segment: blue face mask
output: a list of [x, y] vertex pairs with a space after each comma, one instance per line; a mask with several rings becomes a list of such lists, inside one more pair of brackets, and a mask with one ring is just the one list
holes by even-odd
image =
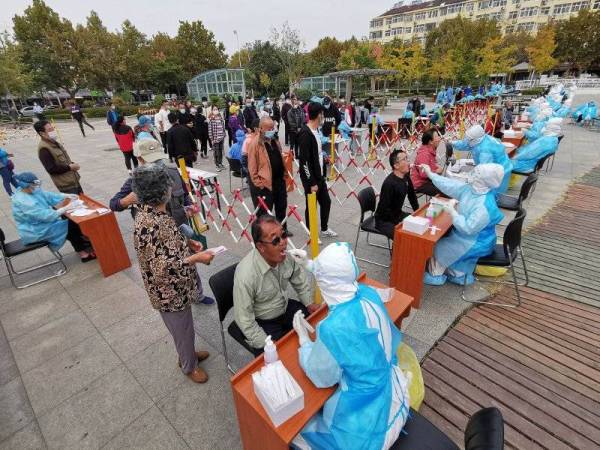
[[269, 139], [273, 139], [275, 137], [276, 131], [272, 130], [270, 131], [266, 131], [265, 133], [265, 137]]

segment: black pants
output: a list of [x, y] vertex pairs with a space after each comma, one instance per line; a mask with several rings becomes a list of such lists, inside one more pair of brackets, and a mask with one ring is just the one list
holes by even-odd
[[232, 128], [227, 127], [227, 131], [228, 137], [229, 147], [231, 147], [233, 142], [234, 136], [234, 132], [230, 129]]
[[293, 151], [296, 159], [299, 159], [299, 150], [298, 133], [294, 132], [290, 132], [289, 135], [289, 143], [290, 147]]
[[[318, 184], [318, 191], [316, 192], [316, 196], [317, 202], [320, 208], [320, 222], [321, 231], [326, 231], [328, 228], [328, 223], [331, 206], [331, 200], [329, 195], [327, 186], [325, 181], [323, 180], [319, 186]], [[305, 215], [306, 225], [308, 229], [310, 226], [309, 217], [308, 198], [308, 194], [310, 194], [310, 191], [305, 192], [306, 200], [306, 208]]]
[[89, 127], [94, 130], [96, 129], [90, 124], [89, 124], [85, 118], [81, 118], [83, 119], [76, 119], [83, 136], [85, 137], [85, 131], [84, 133], [83, 123], [84, 123]]
[[122, 152], [125, 160], [125, 165], [128, 170], [132, 170], [132, 164], [133, 162], [133, 167], [136, 168], [138, 167], [138, 161], [136, 157], [134, 156], [133, 151], [128, 151], [130, 152]]
[[167, 132], [160, 132], [160, 137], [163, 148], [165, 154], [168, 154], [167, 141]]
[[[376, 220], [375, 222], [376, 228], [389, 238], [391, 240], [395, 239], [394, 238], [394, 231], [397, 224], [391, 222], [383, 221]], [[402, 221], [405, 217], [409, 215], [408, 213], [403, 213], [401, 220]]]
[[[303, 312], [305, 316], [308, 316], [308, 312], [305, 306], [301, 303], [295, 300], [289, 299], [285, 313], [274, 319], [265, 320], [257, 319], [256, 320], [258, 324], [266, 334], [271, 336], [274, 341], [278, 340], [288, 332], [293, 329], [292, 321], [295, 313], [299, 310]], [[260, 355], [263, 351], [262, 347], [261, 349], [256, 349], [255, 355]]]
[[74, 222], [68, 220], [68, 229], [66, 238], [77, 252], [83, 251], [90, 248], [90, 244], [85, 240], [81, 231], [78, 225]]
[[414, 189], [416, 193], [422, 193], [429, 196], [435, 196], [441, 193], [441, 191], [433, 184], [431, 180], [428, 180], [418, 188]]
[[[265, 188], [260, 189], [251, 184], [250, 189], [253, 203], [255, 208], [259, 205], [258, 198], [262, 196], [266, 205], [270, 210], [274, 209], [277, 220], [282, 223], [285, 218], [287, 211], [287, 193], [285, 183], [283, 179], [277, 180], [273, 179], [273, 190], [271, 191]], [[260, 208], [257, 212], [257, 216], [269, 213], [263, 209], [265, 208]]]
[[285, 121], [284, 120], [285, 136], [285, 145], [288, 145], [289, 143], [289, 126], [287, 122]]
[[200, 151], [203, 156], [207, 156], [208, 141], [208, 137], [206, 136], [202, 136], [199, 138], [200, 144]]

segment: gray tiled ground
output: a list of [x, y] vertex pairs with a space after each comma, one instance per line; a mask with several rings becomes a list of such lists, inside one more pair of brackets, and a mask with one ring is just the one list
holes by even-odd
[[[206, 385], [198, 386], [182, 376], [176, 366], [176, 354], [170, 337], [159, 316], [149, 307], [131, 243], [132, 222], [129, 213], [118, 214], [118, 221], [133, 262], [132, 268], [104, 279], [96, 262], [81, 265], [69, 245], [65, 247], [65, 260], [70, 271], [64, 276], [24, 290], [16, 290], [11, 287], [4, 265], [0, 266], [0, 449], [154, 448], [158, 449], [209, 448], [241, 448], [222, 347], [217, 312], [215, 306], [193, 305], [197, 347], [209, 350], [212, 356], [202, 365], [211, 377]], [[121, 155], [106, 124], [96, 119], [97, 130], [84, 139], [71, 122], [59, 124], [61, 134], [73, 159], [82, 165], [82, 182], [86, 192], [106, 203], [127, 176]], [[529, 223], [535, 221], [560, 197], [570, 180], [600, 162], [597, 134], [568, 125], [552, 173], [542, 176], [532, 200], [528, 202]], [[406, 340], [421, 358], [469, 305], [460, 302], [457, 287], [447, 286], [440, 288], [425, 287], [422, 309], [413, 311], [403, 324]], [[250, 248], [245, 241], [235, 245], [228, 235], [211, 230], [208, 235], [209, 245], [226, 245], [230, 250], [200, 270], [207, 294], [209, 276], [238, 261]], [[342, 207], [333, 202], [331, 225], [340, 235], [340, 240], [354, 242], [358, 218], [356, 202], [347, 201]], [[32, 170], [42, 178], [46, 188], [53, 188], [36, 157], [34, 140], [26, 139], [6, 146], [16, 155], [14, 161], [18, 171]], [[9, 239], [17, 238], [8, 199], [2, 191], [0, 195], [0, 225]], [[250, 360], [250, 355], [227, 335], [225, 339], [232, 365], [239, 368]], [[385, 263], [389, 261], [386, 250], [367, 246], [362, 236], [360, 255]], [[389, 270], [361, 262], [361, 266], [371, 277], [386, 282]], [[23, 257], [18, 267], [41, 262], [48, 254], [37, 252]], [[480, 298], [487, 296], [486, 287], [476, 286], [468, 291], [469, 297]], [[304, 212], [304, 199], [292, 192], [288, 203], [301, 205], [300, 212]], [[213, 162], [202, 160], [198, 165], [211, 170]], [[302, 232], [295, 222], [290, 227], [300, 237]], [[222, 175], [224, 187], [228, 191], [227, 177]], [[226, 326], [231, 320], [230, 313], [225, 322]], [[580, 99], [589, 96], [580, 92]]]

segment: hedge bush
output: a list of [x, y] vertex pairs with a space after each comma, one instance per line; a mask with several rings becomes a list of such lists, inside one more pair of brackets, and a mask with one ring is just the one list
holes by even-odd
[[521, 94], [524, 95], [538, 96], [542, 95], [545, 89], [544, 87], [535, 87], [533, 88], [525, 89], [520, 91]]
[[[71, 118], [70, 110], [66, 109], [52, 109], [54, 110], [45, 111], [44, 113], [45, 117], [49, 119], [51, 118], [55, 120], [67, 119]], [[102, 118], [106, 117], [107, 112], [109, 108], [103, 107], [94, 107], [92, 108], [84, 108], [84, 114], [89, 118]], [[119, 112], [127, 116], [137, 115], [138, 111], [141, 107], [130, 105], [126, 105], [118, 108]]]

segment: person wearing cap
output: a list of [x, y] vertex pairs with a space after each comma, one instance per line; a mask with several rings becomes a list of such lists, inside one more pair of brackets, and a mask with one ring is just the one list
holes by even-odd
[[79, 182], [80, 178], [79, 172], [80, 168], [79, 164], [72, 161], [65, 148], [58, 142], [58, 138], [55, 130], [52, 124], [46, 120], [40, 120], [34, 124], [34, 129], [41, 138], [38, 144], [38, 156], [43, 166], [50, 176], [57, 189], [62, 193], [79, 194], [84, 193]]
[[[139, 163], [142, 166], [149, 163], [154, 163], [164, 165], [168, 174], [171, 179], [171, 195], [170, 199], [167, 203], [167, 212], [173, 219], [177, 227], [188, 222], [186, 210], [191, 204], [187, 188], [177, 168], [174, 164], [167, 163], [165, 156], [159, 143], [153, 139], [143, 139], [135, 142], [133, 152]], [[131, 176], [125, 182], [120, 189], [111, 199], [109, 203], [110, 209], [116, 212], [120, 212], [129, 209], [134, 220], [137, 211], [138, 199], [132, 188], [132, 178]], [[197, 280], [199, 293], [198, 301], [207, 304], [215, 303], [213, 299], [204, 295], [201, 281], [199, 275]]]
[[495, 200], [495, 191], [502, 182], [505, 171], [501, 165], [493, 163], [478, 164], [469, 174], [468, 183], [434, 174], [429, 166], [422, 164], [421, 169], [426, 173], [436, 187], [447, 196], [458, 201], [458, 209], [454, 208], [453, 203], [447, 203], [443, 209], [451, 215], [453, 227], [449, 234], [438, 241], [435, 246], [424, 277], [424, 283], [431, 285], [441, 285], [448, 281], [461, 285], [474, 283], [473, 272], [479, 258], [488, 255], [494, 250], [496, 243], [496, 226], [503, 218]]
[[313, 274], [323, 298], [328, 307], [328, 315], [316, 326], [315, 341], [310, 338], [306, 320], [298, 313], [294, 316], [293, 325], [299, 339], [298, 359], [303, 371], [317, 388], [337, 387], [322, 409], [311, 418], [291, 444], [293, 448], [332, 449], [389, 449], [396, 441], [409, 415], [409, 380], [399, 366], [398, 350], [402, 342], [402, 333], [392, 321], [380, 296], [373, 287], [356, 282], [360, 272], [354, 255], [348, 243], [337, 242], [326, 246], [314, 260], [305, 260], [306, 252], [296, 249], [289, 252], [294, 260]]
[[152, 118], [146, 115], [142, 115], [138, 117], [138, 123], [135, 129], [136, 139], [151, 139], [158, 140], [156, 136], [154, 135], [153, 131], [153, 127]]
[[464, 151], [469, 150], [476, 165], [488, 163], [494, 163], [503, 166], [504, 173], [502, 182], [496, 190], [496, 193], [505, 193], [508, 187], [513, 167], [512, 163], [507, 154], [505, 146], [499, 141], [491, 136], [487, 135], [484, 130], [480, 125], [474, 125], [465, 132], [465, 139], [452, 142], [453, 149]]
[[67, 199], [73, 202], [78, 201], [78, 196], [74, 194], [53, 193], [41, 189], [41, 182], [37, 176], [30, 172], [24, 172], [14, 176], [18, 187], [11, 199], [13, 215], [20, 239], [26, 245], [44, 241], [48, 242], [51, 250], [58, 251], [68, 239], [79, 255], [82, 262], [87, 262], [97, 258], [89, 242], [82, 234], [79, 226], [75, 223], [62, 217], [65, 212], [72, 208], [69, 203], [65, 205]]

